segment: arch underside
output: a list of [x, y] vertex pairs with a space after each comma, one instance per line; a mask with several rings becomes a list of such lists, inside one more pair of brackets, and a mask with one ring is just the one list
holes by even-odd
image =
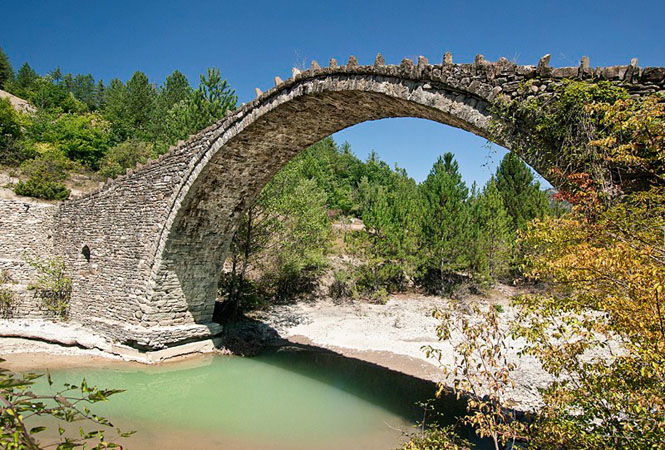
[[432, 89], [428, 83], [383, 81], [377, 82], [376, 89], [346, 90], [337, 86], [337, 90], [308, 92], [302, 88], [291, 93], [292, 97], [270, 103], [268, 110], [229, 138], [223, 134], [214, 142], [193, 173], [189, 188], [183, 194], [169, 230], [165, 245], [156, 262], [149, 314], [143, 320], [146, 326], [190, 322], [205, 323], [211, 320], [217, 293], [217, 283], [230, 242], [242, 216], [274, 174], [297, 154], [312, 144], [338, 131], [362, 122], [394, 117], [411, 117], [427, 119], [468, 131], [489, 139], [488, 129], [491, 118], [487, 102], [474, 96], [442, 89]]

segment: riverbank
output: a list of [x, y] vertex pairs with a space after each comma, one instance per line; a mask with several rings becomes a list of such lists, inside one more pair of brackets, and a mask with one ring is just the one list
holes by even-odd
[[[451, 342], [439, 342], [436, 337], [437, 320], [430, 313], [437, 308], [451, 311], [454, 317], [468, 316], [473, 320], [470, 305], [475, 303], [484, 308], [499, 304], [502, 311], [499, 315], [502, 328], [507, 329], [516, 314], [509, 305], [510, 297], [517, 293], [514, 287], [499, 285], [486, 296], [471, 296], [462, 300], [453, 300], [440, 297], [415, 295], [400, 295], [391, 297], [384, 305], [350, 300], [339, 302], [323, 300], [285, 305], [276, 305], [266, 310], [254, 312], [251, 316], [255, 321], [253, 333], [267, 345], [297, 344], [326, 349], [350, 358], [355, 358], [425, 380], [451, 385], [453, 380], [445, 378], [437, 362], [427, 358], [422, 350], [423, 346], [431, 346], [441, 349], [443, 364], [452, 365], [453, 361]], [[8, 361], [3, 365], [13, 370], [82, 366], [103, 366], [136, 363], [175, 363], [185, 360], [195, 361], [206, 353], [228, 352], [219, 341], [199, 342], [147, 355], [123, 348], [112, 347], [72, 325], [54, 324], [50, 333], [60, 333], [58, 344], [43, 342], [38, 340], [9, 337], [0, 338], [0, 355]], [[539, 388], [547, 385], [550, 379], [534, 358], [517, 356], [523, 342], [509, 340], [508, 360], [517, 366], [513, 376], [515, 386], [507, 392], [516, 409], [527, 411], [537, 409], [540, 404]]]
[[[474, 321], [471, 305], [476, 304], [483, 308], [498, 306], [501, 329], [507, 330], [514, 318], [516, 313], [510, 305], [510, 298], [519, 292], [511, 286], [499, 285], [485, 296], [470, 296], [462, 300], [453, 300], [436, 296], [400, 295], [391, 297], [386, 304], [377, 304], [355, 301], [337, 303], [330, 301], [303, 302], [292, 305], [273, 306], [268, 310], [254, 313], [253, 317], [275, 329], [282, 338], [295, 343], [306, 344], [331, 350], [345, 356], [363, 360], [419, 378], [451, 385], [453, 380], [445, 377], [438, 362], [427, 357], [422, 348], [429, 345], [442, 351], [442, 364], [452, 367], [454, 361], [451, 341], [439, 342], [436, 333], [438, 322], [431, 314], [434, 309], [450, 311], [454, 320], [464, 316]], [[508, 350], [508, 361], [517, 367], [513, 373], [514, 387], [507, 389], [507, 396], [513, 403], [514, 408], [525, 411], [535, 411], [542, 403], [538, 389], [547, 386], [552, 380], [534, 357], [517, 355], [524, 345], [524, 341], [508, 339]], [[459, 338], [453, 333], [452, 340]]]

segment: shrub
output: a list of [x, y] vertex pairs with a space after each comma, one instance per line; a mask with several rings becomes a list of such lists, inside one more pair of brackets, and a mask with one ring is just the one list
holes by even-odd
[[352, 296], [354, 291], [353, 282], [352, 276], [346, 271], [335, 271], [333, 274], [333, 281], [329, 288], [329, 294], [331, 298], [337, 300], [347, 298]]
[[68, 198], [70, 194], [70, 190], [60, 183], [54, 182], [41, 178], [31, 178], [26, 181], [20, 181], [12, 188], [17, 195], [39, 198], [47, 200], [64, 200]]
[[27, 181], [21, 181], [14, 186], [14, 190], [15, 194], [51, 200], [63, 200], [69, 197], [70, 191], [61, 182], [67, 179], [68, 175], [68, 170], [72, 167], [71, 163], [62, 152], [53, 149], [47, 146], [45, 151], [37, 158], [26, 161], [21, 165], [22, 172], [29, 177]]
[[37, 280], [31, 287], [36, 290], [39, 297], [41, 297], [44, 306], [58, 317], [66, 321], [69, 317], [69, 313], [72, 285], [72, 281], [66, 274], [64, 262], [58, 258], [49, 259], [42, 261], [26, 257], [28, 262], [39, 274]]
[[473, 444], [462, 438], [457, 435], [452, 427], [432, 427], [425, 430], [421, 435], [414, 438], [402, 446], [399, 450], [469, 450], [474, 447]]
[[35, 141], [48, 143], [60, 150], [72, 161], [76, 161], [94, 170], [98, 169], [101, 160], [108, 150], [110, 143], [109, 123], [97, 113], [75, 114], [55, 114], [40, 112], [31, 125], [28, 133]]
[[139, 163], [144, 164], [153, 152], [153, 146], [152, 144], [136, 140], [128, 140], [111, 148], [100, 162], [100, 174], [106, 178], [115, 178], [125, 173], [127, 168], [133, 168]]
[[[89, 386], [84, 379], [79, 385], [66, 384], [64, 388], [59, 388], [55, 395], [42, 395], [34, 389], [35, 380], [44, 375], [32, 373], [20, 375], [0, 367], [0, 397], [3, 401], [0, 411], [0, 445], [2, 449], [21, 450], [38, 450], [46, 448], [69, 449], [80, 448], [87, 449], [119, 449], [121, 445], [111, 442], [105, 438], [105, 433], [114, 427], [108, 420], [91, 412], [89, 406], [106, 400], [111, 396], [124, 391], [113, 389], [103, 389]], [[43, 446], [36, 436], [48, 429], [41, 420], [55, 419], [61, 423], [79, 423], [79, 432], [73, 436], [67, 432], [58, 424], [58, 444]], [[92, 432], [85, 429], [81, 422], [87, 422], [94, 425], [96, 429]], [[129, 437], [133, 432], [123, 432], [116, 428], [118, 438]], [[55, 384], [47, 371], [47, 382], [51, 387]], [[0, 357], [0, 363], [5, 361]]]
[[23, 134], [21, 122], [21, 117], [13, 108], [8, 99], [0, 99], [0, 164], [16, 166], [25, 160], [34, 156], [34, 152], [21, 141]]
[[4, 318], [8, 318], [12, 316], [14, 304], [14, 296], [13, 292], [9, 289], [5, 287], [0, 287], [0, 316]]

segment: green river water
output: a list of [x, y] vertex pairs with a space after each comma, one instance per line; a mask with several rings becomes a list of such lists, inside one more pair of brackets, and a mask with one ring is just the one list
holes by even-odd
[[[65, 382], [78, 383], [85, 377], [89, 385], [124, 389], [128, 392], [114, 395], [109, 402], [95, 405], [94, 411], [108, 418], [123, 430], [138, 430], [133, 437], [119, 441], [134, 450], [155, 449], [173, 450], [224, 449], [312, 450], [343, 449], [383, 450], [396, 448], [404, 439], [403, 431], [414, 432], [414, 423], [422, 418], [423, 410], [415, 404], [432, 396], [434, 384], [356, 360], [319, 352], [280, 349], [254, 358], [216, 356], [192, 363], [151, 367], [126, 366], [98, 369], [76, 368], [51, 372], [57, 386]], [[438, 406], [449, 420], [462, 413], [461, 406], [449, 398]]]

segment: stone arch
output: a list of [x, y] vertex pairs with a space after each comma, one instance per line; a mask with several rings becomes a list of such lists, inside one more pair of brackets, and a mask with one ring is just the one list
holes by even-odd
[[187, 303], [179, 305], [180, 310], [169, 310], [167, 314], [181, 314], [185, 308], [195, 322], [210, 320], [217, 288], [217, 282], [224, 256], [240, 218], [272, 176], [296, 154], [315, 142], [341, 129], [366, 121], [390, 117], [415, 117], [428, 119], [467, 130], [489, 139], [489, 104], [475, 95], [425, 86], [426, 82], [395, 79], [374, 80], [346, 76], [340, 79], [313, 80], [296, 86], [282, 98], [272, 102], [235, 136], [215, 142], [192, 173], [193, 178], [189, 186], [176, 201], [179, 206], [173, 213], [163, 249], [158, 250], [153, 300], [166, 303], [176, 295]]
[[[63, 254], [74, 276], [73, 316], [114, 337], [137, 347], [157, 348], [215, 333], [218, 327], [210, 323], [222, 261], [239, 220], [269, 179], [301, 150], [336, 131], [366, 121], [392, 117], [424, 118], [466, 130], [510, 149], [510, 133], [500, 133], [505, 139], [497, 143], [491, 128], [497, 124], [490, 105], [498, 94], [512, 96], [524, 80], [534, 79], [539, 92], [549, 91], [553, 82], [566, 77], [587, 77], [587, 67], [552, 69], [542, 62], [539, 66], [516, 66], [503, 59], [494, 64], [477, 57], [475, 64], [453, 65], [447, 58], [442, 65], [430, 65], [421, 57], [417, 65], [406, 59], [400, 66], [385, 66], [378, 57], [375, 66], [358, 66], [353, 57], [346, 66], [338, 67], [333, 59], [329, 68], [321, 69], [316, 65], [284, 82], [276, 78], [276, 87], [238, 109], [233, 114], [170, 150], [166, 155], [110, 183], [87, 197], [62, 204], [56, 218], [56, 249]], [[601, 78], [632, 82], [636, 75], [634, 66], [617, 66], [597, 73]], [[70, 249], [80, 249], [85, 243], [95, 247], [95, 268], [85, 269]], [[662, 89], [664, 74], [654, 81], [652, 91]], [[542, 167], [533, 167], [546, 176]]]

